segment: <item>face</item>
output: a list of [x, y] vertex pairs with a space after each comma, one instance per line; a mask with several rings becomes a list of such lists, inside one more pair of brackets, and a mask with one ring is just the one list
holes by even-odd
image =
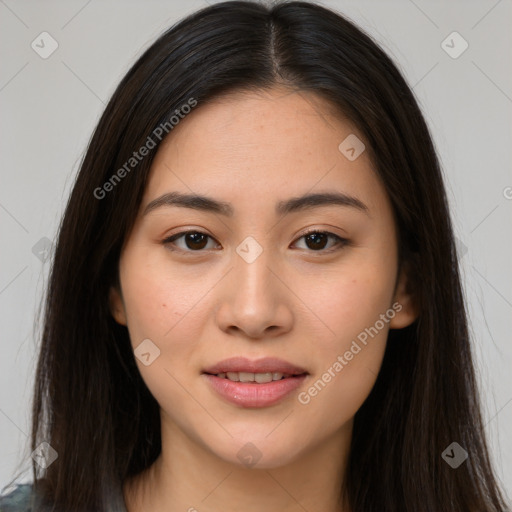
[[[397, 275], [397, 236], [391, 205], [365, 150], [357, 157], [363, 137], [354, 126], [335, 115], [331, 106], [312, 94], [276, 88], [264, 91], [233, 94], [199, 106], [175, 127], [156, 154], [137, 220], [123, 248], [119, 264], [121, 289], [111, 289], [111, 311], [118, 322], [127, 326], [141, 375], [161, 408], [163, 427], [228, 462], [243, 464], [244, 451], [259, 458], [258, 467], [276, 467], [292, 461], [351, 428], [353, 417], [372, 389], [382, 361], [389, 329], [407, 326], [417, 317], [407, 290], [405, 274]], [[177, 200], [178, 194], [206, 196], [208, 200]]]

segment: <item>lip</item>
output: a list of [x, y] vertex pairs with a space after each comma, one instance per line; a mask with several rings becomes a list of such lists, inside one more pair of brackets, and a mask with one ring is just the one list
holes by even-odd
[[306, 378], [307, 374], [299, 375], [267, 383], [260, 384], [251, 382], [247, 383], [235, 382], [209, 374], [203, 374], [210, 386], [222, 397], [229, 402], [236, 405], [247, 408], [251, 407], [256, 408], [267, 407], [275, 404], [282, 400], [300, 386]]
[[255, 360], [250, 360], [244, 357], [233, 357], [219, 362], [207, 368], [202, 372], [209, 374], [215, 374], [227, 372], [244, 372], [257, 373], [278, 372], [291, 375], [300, 375], [308, 372], [303, 368], [299, 367], [281, 359], [268, 357]]
[[[275, 358], [264, 358], [252, 361], [243, 357], [232, 357], [207, 368], [203, 371], [203, 376], [214, 391], [227, 401], [240, 407], [255, 408], [267, 407], [278, 403], [302, 385], [308, 374], [305, 369], [283, 360]], [[245, 383], [232, 381], [226, 378], [218, 378], [216, 373], [241, 372], [260, 373], [277, 372], [290, 375], [290, 377], [279, 380], [261, 384], [252, 382]]]

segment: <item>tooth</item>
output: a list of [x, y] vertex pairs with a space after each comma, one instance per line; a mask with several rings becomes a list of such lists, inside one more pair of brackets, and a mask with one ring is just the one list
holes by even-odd
[[272, 381], [273, 379], [272, 373], [259, 373], [255, 374], [255, 382], [260, 383], [267, 383]]
[[236, 382], [251, 383], [249, 382], [264, 383], [269, 383], [267, 382], [282, 380], [280, 379], [291, 377], [291, 375], [278, 372], [252, 373], [252, 372], [223, 372], [216, 375], [220, 378], [226, 378], [229, 380]]

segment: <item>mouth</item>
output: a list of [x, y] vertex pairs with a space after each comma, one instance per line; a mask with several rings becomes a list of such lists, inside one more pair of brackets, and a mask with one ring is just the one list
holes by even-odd
[[301, 385], [309, 374], [306, 370], [283, 360], [272, 358], [267, 358], [251, 361], [245, 358], [235, 357], [221, 362], [204, 370], [203, 375], [212, 389], [225, 400], [241, 407], [265, 407], [276, 404], [289, 395]]

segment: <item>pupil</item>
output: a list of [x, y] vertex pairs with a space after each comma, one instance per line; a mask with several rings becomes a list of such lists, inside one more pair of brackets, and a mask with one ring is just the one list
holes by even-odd
[[[187, 242], [187, 246], [191, 249], [200, 249], [204, 248], [206, 240], [206, 235], [199, 233], [190, 233], [186, 235]], [[314, 233], [306, 236], [308, 247], [312, 249], [323, 249], [327, 238], [325, 234], [321, 233]]]
[[[316, 249], [321, 249], [325, 247], [325, 245], [326, 235], [321, 233], [316, 233], [308, 235], [307, 235], [306, 239], [309, 240], [313, 240], [313, 247], [309, 248]], [[323, 241], [324, 243], [321, 242]]]
[[[199, 249], [203, 248], [206, 244], [204, 243], [206, 239], [206, 236], [200, 233], [190, 233], [186, 235], [187, 239], [187, 246], [192, 249]], [[202, 245], [201, 242], [200, 238], [204, 239]]]

